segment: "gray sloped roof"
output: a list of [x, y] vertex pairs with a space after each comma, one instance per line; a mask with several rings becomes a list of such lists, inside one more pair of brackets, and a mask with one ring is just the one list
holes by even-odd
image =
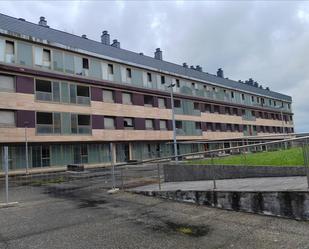
[[267, 96], [288, 101], [292, 100], [290, 96], [252, 86], [227, 79], [218, 77], [214, 75], [183, 67], [183, 66], [175, 64], [165, 61], [159, 60], [130, 51], [113, 47], [108, 45], [105, 45], [99, 42], [84, 38], [58, 30], [41, 26], [40, 25], [17, 19], [0, 13], [0, 29], [14, 32], [52, 42], [57, 43], [91, 52], [121, 60], [157, 69], [206, 81], [220, 85]]

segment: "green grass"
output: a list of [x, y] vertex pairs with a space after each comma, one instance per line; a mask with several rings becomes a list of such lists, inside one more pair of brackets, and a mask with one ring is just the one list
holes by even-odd
[[[290, 148], [292, 149], [274, 151], [270, 152], [266, 152], [248, 153], [240, 155], [234, 155], [223, 157], [218, 158], [214, 158], [214, 164], [219, 165], [237, 165], [260, 166], [303, 166], [304, 162], [302, 148]], [[203, 160], [193, 160], [188, 162], [188, 164], [211, 165], [211, 159], [205, 159]]]

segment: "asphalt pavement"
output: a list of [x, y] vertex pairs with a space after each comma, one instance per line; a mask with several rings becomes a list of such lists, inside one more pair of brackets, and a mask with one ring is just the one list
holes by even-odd
[[71, 249], [121, 248], [125, 249], [168, 248], [258, 248], [302, 248], [309, 248], [309, 223], [297, 221], [222, 210], [142, 196], [120, 191], [116, 194], [110, 195], [106, 193], [108, 187], [102, 178], [90, 178], [67, 182], [14, 186], [10, 188], [12, 201], [19, 200], [19, 205], [15, 207], [0, 209], [0, 248], [10, 249], [29, 248], [52, 249]]

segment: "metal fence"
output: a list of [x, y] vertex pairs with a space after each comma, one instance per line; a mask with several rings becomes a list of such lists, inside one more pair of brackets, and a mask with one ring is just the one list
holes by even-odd
[[[51, 193], [57, 197], [68, 196], [75, 188], [90, 188], [96, 191], [104, 191], [117, 188], [122, 189], [129, 189], [147, 185], [152, 185], [160, 191], [165, 181], [171, 181], [168, 178], [168, 171], [169, 167], [175, 167], [174, 156], [169, 154], [159, 157], [155, 154], [151, 155], [152, 159], [141, 160], [122, 163], [111, 164], [113, 155], [106, 153], [102, 157], [105, 162], [97, 168], [87, 169], [83, 172], [67, 172], [62, 169], [52, 168], [53, 172], [49, 172], [50, 168], [45, 168], [43, 162], [49, 159], [46, 157], [41, 157], [39, 170], [33, 174], [25, 174], [24, 170], [19, 173], [10, 174], [10, 168], [14, 160], [10, 158], [9, 151], [2, 151], [1, 157], [3, 161], [3, 165], [8, 171], [8, 175], [4, 171], [0, 180], [0, 202], [4, 202], [17, 201], [22, 202], [30, 198], [42, 198], [42, 195]], [[182, 154], [178, 156], [180, 160], [178, 167], [185, 166], [185, 169], [192, 168], [197, 165], [201, 165], [207, 167], [207, 173], [200, 171], [200, 175], [206, 174], [208, 178], [201, 180], [208, 180], [212, 181], [212, 189], [218, 188], [218, 180], [227, 177], [224, 166], [238, 167], [245, 166], [249, 177], [254, 177], [252, 172], [257, 172], [256, 175], [263, 173], [263, 167], [257, 168], [254, 166], [271, 166], [276, 167], [280, 166], [289, 167], [293, 167], [298, 170], [302, 171], [300, 175], [307, 175], [308, 185], [309, 187], [309, 136], [292, 138], [275, 141], [257, 143], [213, 150]], [[240, 178], [244, 177], [240, 170], [234, 170], [231, 174], [230, 178]], [[18, 153], [24, 153], [25, 148], [15, 148]], [[288, 170], [285, 176], [293, 175], [297, 175], [295, 172], [289, 173]], [[141, 158], [149, 158], [149, 155], [144, 154]], [[6, 194], [8, 191], [10, 194], [8, 199]], [[82, 148], [79, 148], [82, 157]], [[35, 157], [35, 152], [30, 156]]]

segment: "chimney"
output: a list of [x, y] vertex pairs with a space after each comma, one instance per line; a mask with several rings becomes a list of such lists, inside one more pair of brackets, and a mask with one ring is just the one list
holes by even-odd
[[114, 39], [112, 44], [110, 45], [117, 48], [120, 48], [120, 42], [117, 41], [117, 39]]
[[87, 35], [85, 34], [84, 33], [81, 37], [85, 39], [87, 39]]
[[140, 55], [144, 55], [141, 51], [139, 54]]
[[185, 68], [189, 68], [188, 67], [187, 63], [183, 63], [183, 67]]
[[39, 25], [45, 27], [49, 27], [47, 24], [47, 20], [46, 22], [45, 17], [41, 16], [40, 19], [40, 21], [38, 23]]
[[101, 43], [106, 45], [110, 45], [110, 34], [109, 36], [108, 31], [103, 31], [101, 37]]
[[154, 58], [158, 60], [162, 60], [163, 59], [162, 52], [160, 49], [161, 48], [157, 48], [154, 54]]
[[219, 68], [217, 71], [217, 77], [224, 78], [224, 74], [222, 68]]
[[202, 72], [202, 67], [199, 65], [197, 65], [196, 68], [196, 70]]
[[192, 66], [191, 64], [190, 69], [196, 70], [195, 69], [193, 65]]

